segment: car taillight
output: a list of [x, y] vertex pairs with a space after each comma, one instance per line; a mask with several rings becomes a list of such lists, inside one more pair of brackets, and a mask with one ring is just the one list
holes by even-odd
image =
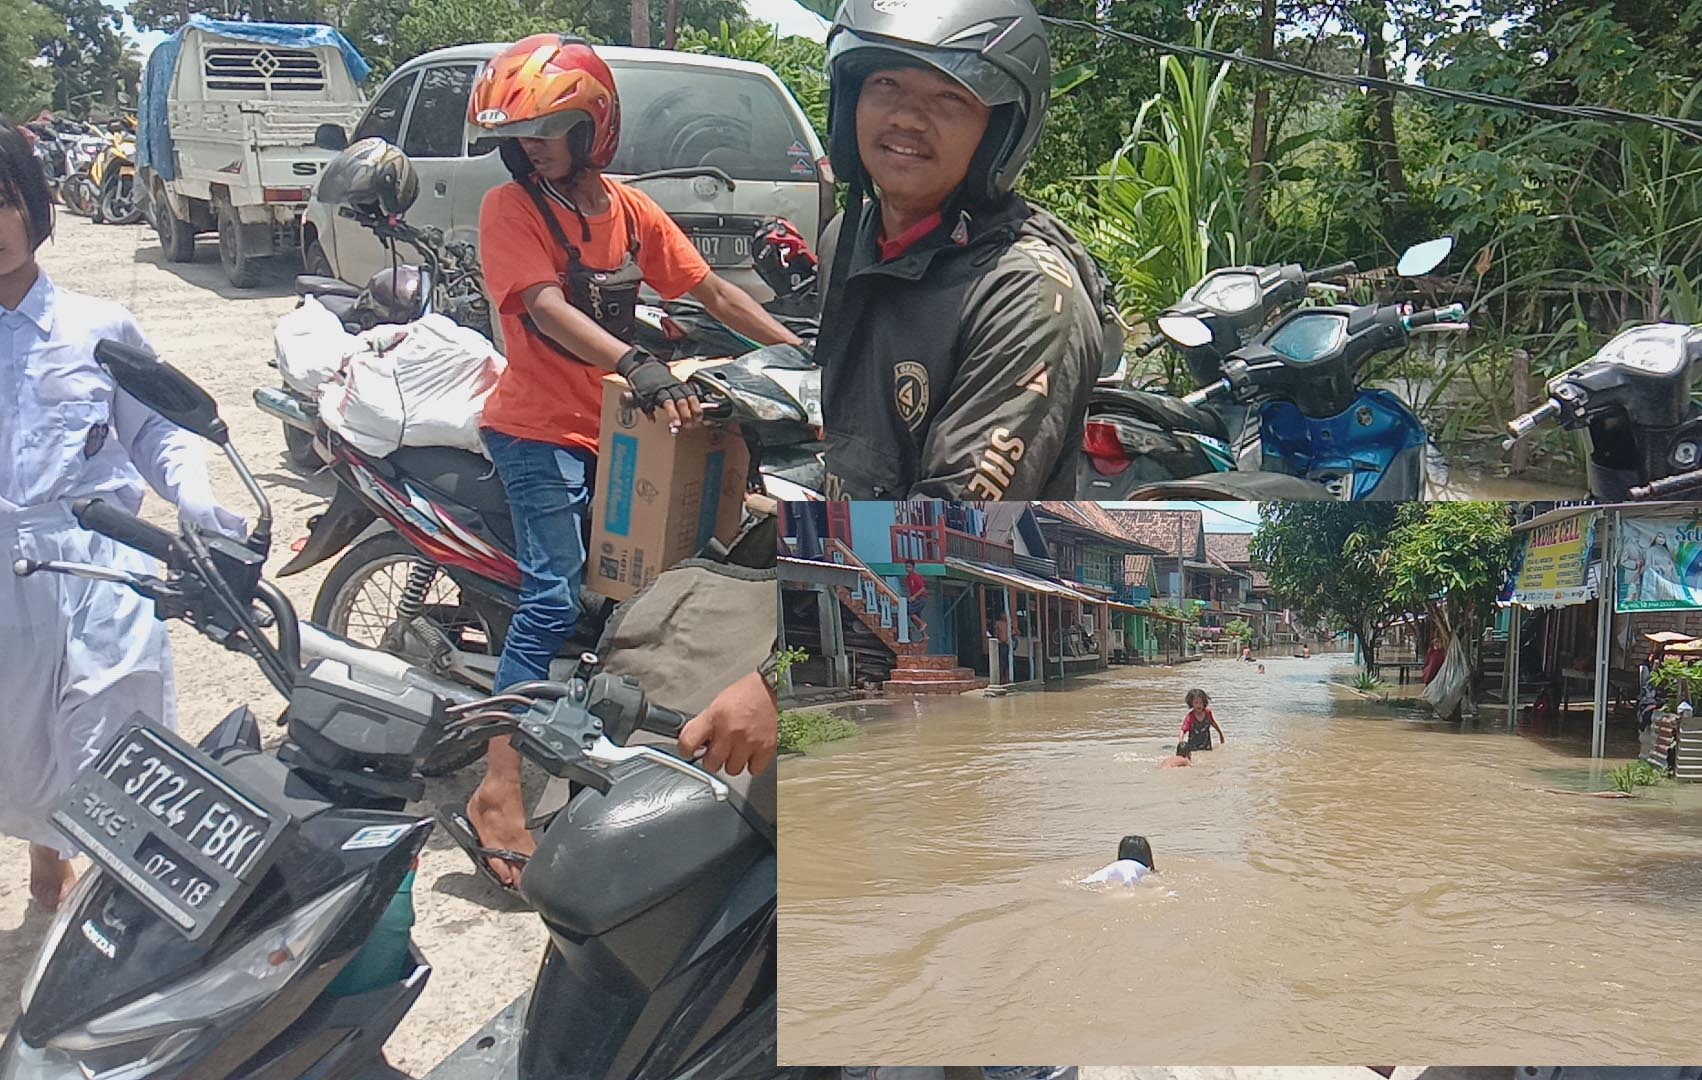
[[1091, 421], [1086, 424], [1083, 445], [1083, 449], [1096, 472], [1106, 476], [1117, 476], [1133, 463], [1124, 448], [1115, 424], [1105, 421]]
[[263, 188], [263, 201], [269, 203], [307, 202], [312, 190], [305, 188], [269, 188]]

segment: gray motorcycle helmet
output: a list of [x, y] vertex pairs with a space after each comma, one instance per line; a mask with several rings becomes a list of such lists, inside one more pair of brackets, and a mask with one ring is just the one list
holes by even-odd
[[972, 164], [964, 195], [972, 206], [993, 203], [1010, 193], [1040, 140], [1051, 93], [1051, 67], [1047, 33], [1030, 0], [845, 0], [838, 12], [827, 41], [831, 93], [829, 107], [830, 160], [837, 175], [868, 188], [856, 141], [855, 112], [864, 79], [875, 70], [904, 65], [929, 67], [961, 84], [994, 112], [985, 139]]
[[357, 141], [338, 153], [327, 166], [318, 183], [317, 196], [323, 203], [347, 207], [358, 212], [385, 216], [402, 214], [414, 204], [419, 190], [418, 178], [409, 158], [400, 149], [380, 138], [372, 137]]

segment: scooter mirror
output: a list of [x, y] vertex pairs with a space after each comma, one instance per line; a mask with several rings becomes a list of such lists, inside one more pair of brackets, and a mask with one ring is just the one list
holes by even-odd
[[95, 346], [95, 357], [126, 392], [151, 409], [182, 427], [222, 447], [229, 443], [228, 429], [219, 415], [217, 405], [207, 392], [187, 376], [145, 349], [110, 339], [104, 339]]
[[1183, 348], [1193, 348], [1205, 345], [1212, 341], [1212, 332], [1203, 321], [1193, 316], [1168, 315], [1160, 317], [1157, 321], [1159, 331], [1170, 341]]
[[1412, 246], [1403, 253], [1397, 265], [1397, 273], [1405, 278], [1428, 273], [1442, 263], [1452, 251], [1455, 243], [1453, 237], [1443, 237]]

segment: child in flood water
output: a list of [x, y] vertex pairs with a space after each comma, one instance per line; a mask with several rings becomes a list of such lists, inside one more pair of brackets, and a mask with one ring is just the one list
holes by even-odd
[[1139, 884], [1144, 877], [1156, 871], [1152, 850], [1148, 839], [1139, 835], [1127, 835], [1120, 841], [1117, 860], [1082, 880], [1081, 884], [1112, 884], [1128, 886]]
[[1191, 751], [1212, 750], [1211, 730], [1216, 729], [1219, 743], [1226, 741], [1226, 736], [1209, 708], [1210, 698], [1202, 688], [1188, 690], [1185, 701], [1189, 708], [1181, 727], [1180, 738], [1186, 742]]
[[1166, 768], [1187, 767], [1191, 765], [1191, 751], [1186, 741], [1179, 741], [1176, 746], [1173, 754], [1161, 761], [1160, 768]]

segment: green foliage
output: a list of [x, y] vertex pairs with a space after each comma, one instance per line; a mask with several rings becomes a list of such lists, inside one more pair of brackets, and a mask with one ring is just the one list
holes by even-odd
[[784, 752], [800, 751], [809, 746], [854, 737], [860, 733], [860, 729], [854, 722], [834, 714], [820, 711], [783, 711], [779, 716], [779, 729], [778, 748]]
[[1667, 782], [1668, 778], [1663, 771], [1642, 760], [1636, 760], [1609, 772], [1608, 778], [1613, 790], [1629, 794], [1634, 792], [1637, 787], [1658, 785]]
[[1682, 694], [1693, 689], [1702, 691], [1702, 660], [1687, 661], [1674, 657], [1666, 657], [1650, 672], [1650, 681], [1653, 686], [1670, 694]]
[[1389, 592], [1383, 566], [1389, 536], [1400, 509], [1391, 503], [1275, 502], [1261, 505], [1261, 523], [1251, 539], [1252, 565], [1268, 572], [1272, 594], [1294, 610], [1303, 624], [1354, 634], [1366, 659], [1374, 656], [1380, 633], [1402, 611]]
[[1471, 633], [1478, 618], [1490, 609], [1515, 552], [1507, 510], [1503, 504], [1487, 502], [1404, 503], [1399, 512], [1396, 527], [1391, 535], [1385, 568], [1387, 589], [1394, 606], [1407, 611], [1427, 610], [1438, 628], [1450, 638]]
[[41, 0], [41, 4], [59, 24], [36, 35], [37, 53], [52, 81], [52, 108], [78, 116], [112, 117], [136, 107], [141, 68], [133, 46], [122, 34], [122, 14], [97, 0]]
[[799, 102], [819, 136], [825, 140], [827, 129], [828, 93], [825, 46], [809, 39], [795, 36], [782, 38], [774, 26], [753, 24], [735, 27], [722, 20], [716, 34], [690, 27], [681, 31], [678, 44], [680, 51], [709, 54], [761, 63], [774, 70]]
[[1371, 671], [1361, 671], [1355, 675], [1350, 684], [1355, 689], [1363, 693], [1376, 693], [1384, 687], [1384, 682], [1378, 675]]
[[809, 657], [808, 652], [801, 648], [793, 647], [780, 651], [776, 656], [776, 676], [783, 680], [792, 667], [799, 663], [805, 662]]
[[46, 44], [62, 34], [63, 30], [52, 12], [33, 0], [8, 0], [9, 9], [0, 24], [0, 111], [21, 122], [32, 119], [53, 100], [54, 80], [49, 70], [31, 63]]
[[1244, 620], [1236, 619], [1223, 628], [1225, 636], [1244, 645], [1252, 639], [1254, 633], [1253, 626]]
[[[1223, 99], [1228, 85], [1229, 65], [1164, 56], [1158, 60], [1160, 94], [1140, 104], [1124, 144], [1079, 193], [1049, 192], [1053, 205], [1117, 282], [1119, 299], [1132, 323], [1173, 302], [1212, 267], [1246, 261], [1240, 218], [1246, 171], [1245, 155], [1224, 119]], [[1173, 389], [1186, 389], [1179, 356], [1165, 349], [1166, 380]], [[1211, 34], [1197, 26], [1196, 44], [1211, 45]]]

